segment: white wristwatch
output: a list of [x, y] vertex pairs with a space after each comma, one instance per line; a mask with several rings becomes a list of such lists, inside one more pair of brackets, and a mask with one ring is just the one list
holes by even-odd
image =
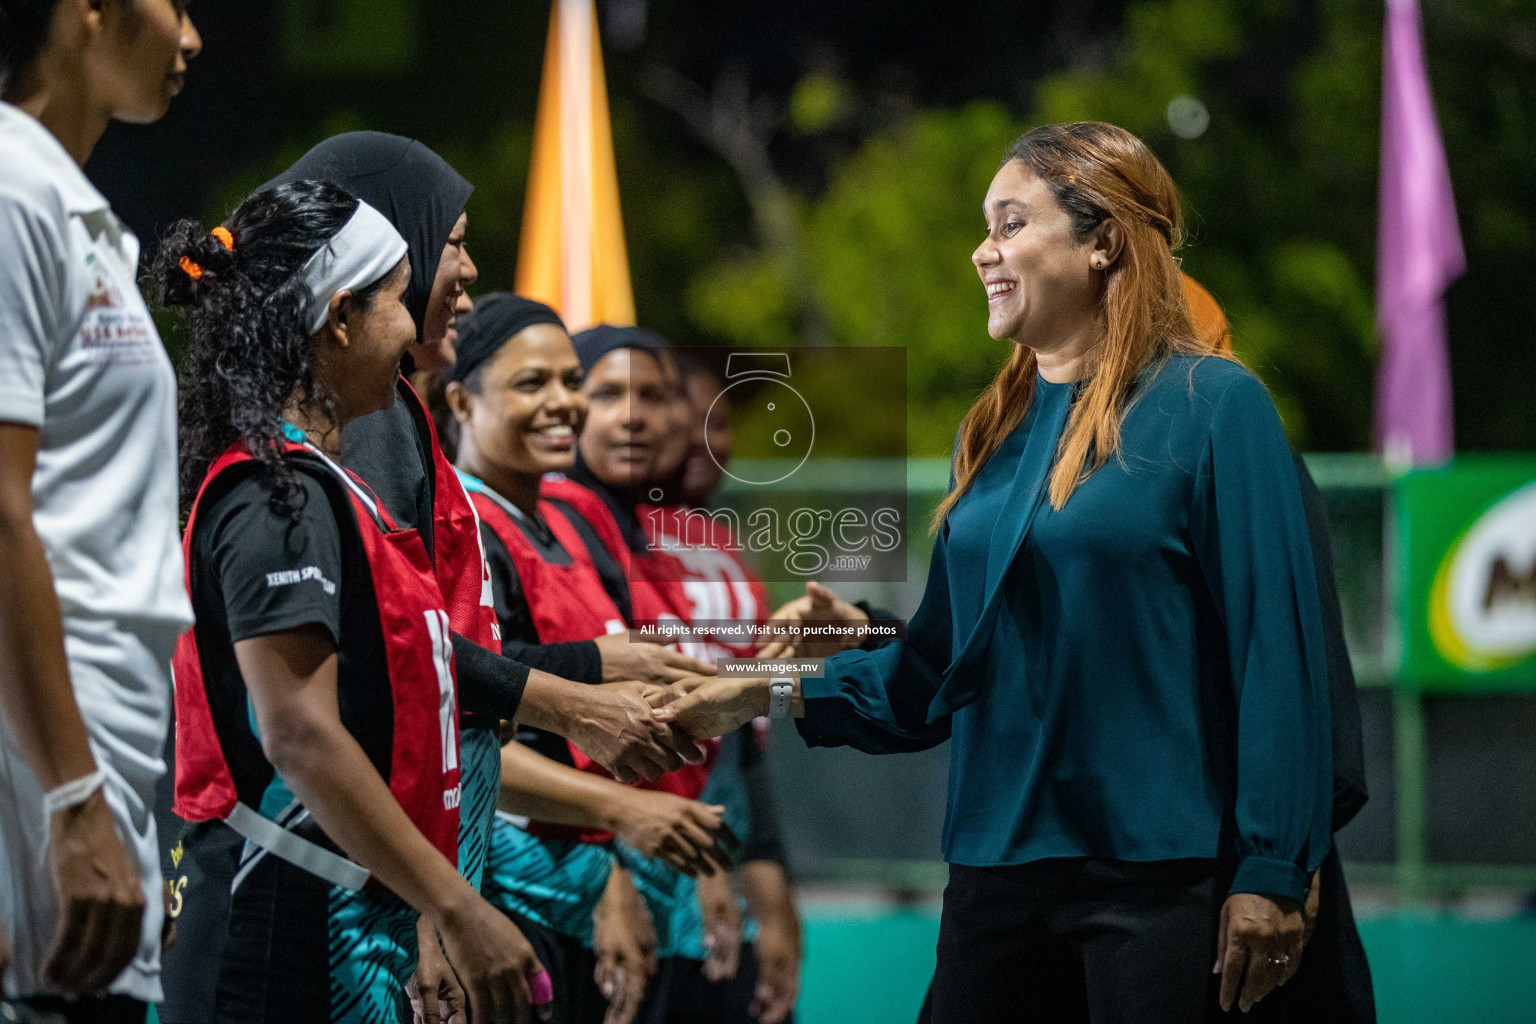
[[789, 716], [791, 702], [794, 686], [794, 680], [789, 677], [772, 677], [769, 686], [770, 694], [769, 715], [770, 719], [783, 719]]

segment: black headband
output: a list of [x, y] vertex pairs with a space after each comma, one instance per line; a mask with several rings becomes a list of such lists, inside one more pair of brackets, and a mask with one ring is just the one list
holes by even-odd
[[572, 339], [584, 372], [589, 372], [604, 356], [618, 349], [631, 348], [644, 351], [655, 357], [656, 352], [671, 348], [670, 343], [655, 333], [638, 327], [601, 324], [574, 335]]
[[564, 323], [553, 309], [543, 303], [506, 292], [496, 292], [481, 297], [475, 301], [473, 312], [461, 327], [456, 347], [457, 357], [449, 376], [450, 381], [463, 382], [477, 369], [493, 358], [506, 343], [528, 327], [541, 324], [552, 324], [564, 328]]

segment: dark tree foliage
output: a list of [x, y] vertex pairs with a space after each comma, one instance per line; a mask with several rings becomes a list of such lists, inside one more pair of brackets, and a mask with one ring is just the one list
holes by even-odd
[[[912, 0], [752, 0], [715, 6], [674, 0], [599, 0], [637, 307], [642, 320], [682, 343], [795, 341], [810, 334], [836, 344], [906, 344], [910, 350], [912, 451], [944, 453], [961, 411], [1004, 354], [985, 337], [983, 297], [967, 258], [981, 231], [979, 200], [1009, 139], [1030, 124], [1059, 119], [1104, 118], [1142, 134], [1167, 163], [1185, 194], [1195, 231], [1184, 265], [1228, 307], [1240, 355], [1270, 383], [1298, 445], [1318, 450], [1368, 447], [1375, 346], [1373, 297], [1382, 7], [1349, 0], [1050, 0], [937, 4]], [[185, 95], [162, 125], [110, 132], [90, 170], [142, 236], [187, 213], [221, 218], [248, 190], [332, 132], [365, 126], [417, 136], [438, 149], [476, 184], [469, 239], [487, 290], [512, 285], [548, 6], [394, 0], [197, 7], [207, 44]], [[1529, 0], [1423, 0], [1431, 76], [1456, 190], [1469, 267], [1448, 298], [1459, 447], [1536, 449], [1536, 345], [1528, 311], [1529, 268], [1536, 265], [1536, 4]], [[712, 96], [741, 89], [764, 120], [763, 151], [788, 195], [798, 235], [792, 247], [760, 230], [748, 180], [645, 86], [660, 66]]]

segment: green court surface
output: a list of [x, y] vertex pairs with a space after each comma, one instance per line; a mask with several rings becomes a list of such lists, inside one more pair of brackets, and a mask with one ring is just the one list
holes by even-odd
[[[1485, 921], [1423, 911], [1371, 917], [1359, 924], [1371, 962], [1380, 1024], [1536, 1024], [1536, 918]], [[806, 949], [804, 992], [796, 1019], [803, 1024], [913, 1024], [933, 966], [938, 916], [930, 909], [892, 910], [885, 904], [819, 900], [805, 905]]]

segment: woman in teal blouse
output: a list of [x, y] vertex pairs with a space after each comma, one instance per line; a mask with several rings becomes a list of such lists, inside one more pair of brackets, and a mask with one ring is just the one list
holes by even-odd
[[[824, 677], [798, 680], [789, 705], [810, 745], [845, 744], [876, 753], [917, 749], [953, 739], [943, 853], [950, 865], [934, 986], [933, 1021], [1197, 1021], [1236, 1005], [1245, 1011], [1293, 974], [1301, 959], [1302, 901], [1329, 846], [1332, 796], [1328, 676], [1312, 550], [1291, 451], [1266, 388], [1236, 361], [1210, 356], [1194, 338], [1172, 253], [1180, 238], [1178, 198], [1166, 171], [1136, 137], [1104, 123], [1040, 127], [1016, 141], [985, 198], [987, 236], [972, 257], [988, 293], [989, 334], [1015, 344], [1008, 362], [960, 427], [952, 492], [941, 506], [927, 589], [904, 642], [830, 657]], [[709, 680], [657, 713], [697, 735], [717, 733], [770, 708], [767, 680]]]

